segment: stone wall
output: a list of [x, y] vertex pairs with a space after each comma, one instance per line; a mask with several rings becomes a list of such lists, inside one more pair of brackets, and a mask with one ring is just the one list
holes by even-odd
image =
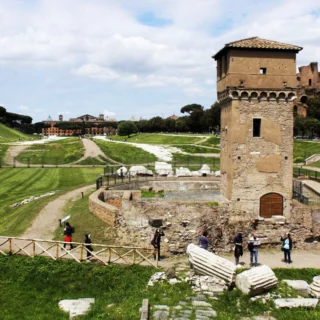
[[[123, 192], [116, 192], [112, 191], [110, 194], [106, 194], [103, 189], [99, 189], [89, 196], [89, 209], [93, 214], [106, 223], [111, 226], [115, 225], [119, 215], [119, 207], [122, 206], [118, 203], [122, 200], [121, 199]], [[104, 202], [106, 201], [110, 201], [110, 203]], [[119, 204], [116, 206], [113, 204]]]

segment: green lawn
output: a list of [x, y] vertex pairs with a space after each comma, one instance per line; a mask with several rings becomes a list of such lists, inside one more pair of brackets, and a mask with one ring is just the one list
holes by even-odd
[[33, 320], [37, 319], [44, 320], [69, 319], [69, 314], [60, 310], [58, 306], [59, 301], [64, 299], [95, 298], [95, 302], [87, 315], [81, 318], [85, 320], [112, 319], [134, 320], [139, 318], [139, 307], [141, 307], [142, 301], [146, 296], [146, 284], [156, 269], [149, 267], [110, 265], [106, 267], [93, 263], [78, 263], [66, 260], [62, 261], [55, 261], [39, 257], [33, 259], [25, 257], [6, 257], [0, 256], [0, 285], [1, 289], [0, 302], [1, 307], [0, 318], [7, 320]]
[[174, 153], [173, 156], [171, 163], [174, 167], [189, 167], [190, 165], [190, 171], [199, 170], [203, 164], [206, 164], [210, 166], [211, 170], [219, 170], [220, 164], [220, 158], [206, 157], [191, 155], [186, 155], [178, 153]]
[[[148, 298], [151, 308], [151, 319], [154, 305], [167, 305], [171, 307], [177, 306], [180, 301], [185, 301], [187, 305], [181, 307], [185, 310], [190, 310], [191, 302], [190, 298], [196, 294], [192, 291], [190, 285], [184, 282], [173, 285], [165, 283], [157, 283], [152, 287], [146, 287], [148, 280], [157, 270], [151, 267], [114, 265], [104, 266], [94, 263], [79, 263], [69, 260], [52, 261], [47, 258], [37, 257], [33, 259], [26, 257], [8, 257], [0, 256], [1, 319], [10, 320], [22, 319], [27, 320], [42, 319], [40, 320], [68, 319], [69, 315], [59, 309], [58, 302], [63, 299], [75, 299], [87, 297], [95, 298], [95, 302], [88, 314], [81, 319], [87, 320], [110, 319], [115, 320], [140, 319], [139, 310], [143, 299]], [[272, 300], [264, 304], [259, 300], [252, 302], [249, 297], [236, 290], [229, 290], [217, 296], [217, 300], [207, 300], [217, 312], [219, 320], [238, 320], [244, 317], [250, 317], [267, 313], [278, 320], [299, 319], [309, 320], [320, 319], [320, 305], [313, 309], [276, 309]], [[319, 275], [320, 269], [273, 269], [280, 282], [271, 292], [284, 298], [289, 297], [294, 298], [298, 296], [296, 292], [280, 281], [284, 279], [295, 279], [306, 280], [310, 285], [313, 276]], [[191, 319], [195, 319], [196, 315], [192, 314]]]
[[303, 162], [305, 159], [314, 154], [319, 154], [320, 152], [320, 144], [319, 142], [315, 142], [297, 141], [295, 139], [294, 144], [294, 152], [293, 159], [294, 157], [294, 162]]
[[29, 140], [35, 140], [40, 138], [42, 136], [38, 136], [28, 135], [24, 134], [16, 130], [10, 128], [0, 123], [0, 143], [16, 142], [22, 140], [20, 141]]
[[129, 144], [122, 144], [114, 143], [107, 141], [96, 139], [94, 141], [100, 148], [104, 153], [104, 154], [110, 158], [123, 164], [139, 164], [157, 161], [157, 157], [154, 155], [143, 150], [143, 149], [128, 145]]
[[174, 146], [185, 152], [192, 154], [212, 153], [220, 153], [220, 149], [219, 148], [215, 148], [203, 147], [200, 145], [176, 145]]
[[8, 149], [9, 146], [7, 145], [1, 145], [0, 143], [0, 160], [3, 159], [5, 154]]
[[141, 143], [152, 144], [163, 144], [163, 145], [167, 144], [171, 145], [172, 144], [192, 144], [198, 141], [202, 140], [202, 137], [196, 135], [194, 136], [175, 135], [157, 134], [135, 134], [130, 136], [130, 139], [126, 136], [112, 136], [111, 138], [114, 140], [119, 141], [123, 141], [125, 138], [127, 142]]
[[220, 144], [220, 138], [219, 138], [215, 136], [210, 136], [210, 138], [205, 141], [199, 144], [204, 146], [208, 146], [212, 147]]
[[[1, 181], [0, 188], [0, 235], [16, 236], [21, 235], [31, 224], [33, 220], [44, 206], [50, 201], [67, 191], [73, 189], [89, 184], [94, 184], [98, 176], [103, 173], [102, 168], [0, 168]], [[56, 191], [56, 195], [42, 198], [19, 207], [10, 209], [10, 205], [28, 198], [32, 196], [38, 196], [51, 191]]]
[[40, 164], [53, 164], [55, 165], [72, 163], [80, 159], [84, 154], [84, 147], [82, 141], [79, 140], [79, 138], [69, 138], [61, 140], [43, 144], [35, 144], [30, 146], [18, 155], [16, 159], [21, 163]]

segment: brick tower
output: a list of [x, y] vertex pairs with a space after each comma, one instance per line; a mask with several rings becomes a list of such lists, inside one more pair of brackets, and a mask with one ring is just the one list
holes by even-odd
[[296, 54], [303, 48], [296, 46], [254, 37], [233, 42], [227, 44], [217, 53], [213, 57], [217, 62], [217, 93], [219, 102], [222, 103], [221, 116], [221, 194], [230, 201], [233, 208], [237, 210], [244, 210], [254, 218], [261, 217], [268, 218], [278, 214], [289, 218], [292, 198], [293, 156], [293, 102], [296, 96], [297, 85], [296, 72]]

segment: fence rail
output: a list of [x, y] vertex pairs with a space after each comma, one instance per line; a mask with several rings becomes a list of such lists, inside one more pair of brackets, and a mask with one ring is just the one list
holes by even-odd
[[303, 176], [307, 177], [312, 180], [314, 180], [320, 182], [320, 172], [313, 170], [311, 170], [303, 168], [296, 168], [295, 166], [294, 171], [294, 175], [295, 177], [299, 177]]
[[[115, 246], [99, 244], [91, 244], [95, 251], [90, 251], [85, 243], [71, 242], [66, 243], [62, 241], [23, 238], [0, 236], [0, 255], [25, 255], [30, 257], [43, 256], [54, 260], [71, 259], [79, 263], [86, 261], [94, 261], [106, 265], [114, 263], [119, 263], [131, 265], [136, 264], [150, 265], [154, 267], [158, 267], [158, 256], [153, 262], [154, 249], [152, 248], [133, 247], [125, 246]], [[67, 248], [71, 243], [75, 248], [68, 250]]]

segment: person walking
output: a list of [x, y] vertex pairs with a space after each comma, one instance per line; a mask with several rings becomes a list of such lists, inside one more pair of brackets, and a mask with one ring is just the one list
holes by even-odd
[[204, 231], [202, 235], [203, 236], [200, 236], [198, 243], [198, 245], [202, 248], [206, 250], [208, 249], [208, 245], [214, 246], [212, 242], [210, 242], [210, 240], [206, 237], [208, 236], [208, 232], [206, 231]]
[[243, 243], [242, 232], [239, 232], [235, 238], [234, 239], [234, 249], [235, 263], [239, 268], [240, 264], [239, 265], [240, 256], [244, 255], [243, 254]]
[[156, 253], [158, 256], [158, 261], [161, 261], [160, 246], [161, 248], [161, 237], [164, 236], [164, 231], [163, 233], [162, 227], [161, 229], [157, 229], [154, 234], [154, 236], [151, 242], [155, 249], [154, 254], [154, 260], [156, 260]]
[[87, 245], [85, 245], [87, 253], [87, 259], [90, 259], [92, 255], [91, 253], [93, 250], [92, 245], [91, 247], [92, 242], [91, 238], [91, 234], [87, 234], [85, 235], [85, 239], [84, 243]]
[[66, 222], [66, 227], [64, 231], [65, 235], [64, 239], [64, 243], [63, 247], [66, 248], [66, 244], [69, 243], [70, 243], [70, 250], [74, 249], [73, 248], [73, 246], [71, 242], [72, 242], [72, 233], [73, 229], [69, 223], [70, 222]]
[[250, 238], [248, 243], [248, 247], [250, 252], [250, 266], [257, 266], [258, 264], [258, 249], [260, 245], [260, 240], [255, 233]]
[[283, 251], [284, 253], [284, 262], [289, 264], [292, 263], [291, 257], [292, 243], [291, 235], [288, 233], [285, 234], [287, 235], [283, 238], [281, 237]]

